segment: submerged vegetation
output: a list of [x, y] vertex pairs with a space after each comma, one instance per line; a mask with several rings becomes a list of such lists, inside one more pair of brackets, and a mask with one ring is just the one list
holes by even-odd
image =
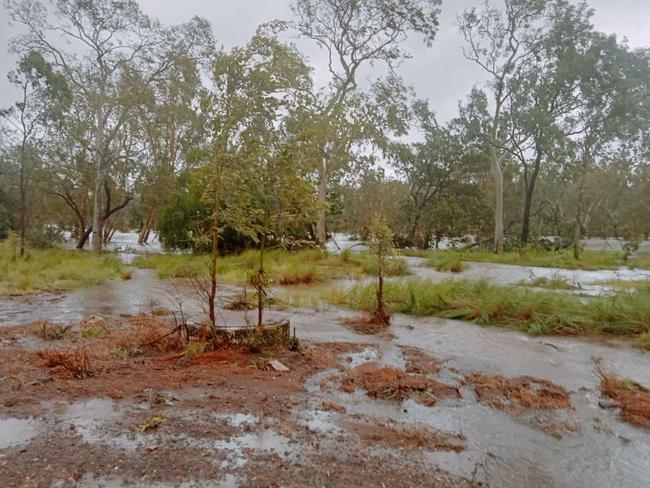
[[[618, 293], [614, 296], [585, 299], [576, 296], [549, 291], [534, 291], [519, 287], [495, 286], [486, 282], [454, 281], [433, 282], [417, 280], [400, 280], [388, 282], [384, 285], [384, 298], [388, 309], [392, 312], [423, 316], [438, 316], [443, 318], [468, 320], [481, 325], [501, 326], [519, 330], [532, 335], [581, 335], [600, 334], [624, 336], [639, 336], [650, 332], [650, 294], [645, 290]], [[358, 285], [346, 291], [330, 292], [325, 295], [331, 302], [360, 310], [369, 311], [373, 310], [375, 294], [375, 285]]]
[[580, 287], [570, 282], [566, 279], [558, 275], [553, 275], [555, 276], [549, 277], [541, 276], [533, 279], [532, 281], [520, 283], [523, 286], [552, 289], [555, 290], [573, 290], [580, 289]]
[[110, 279], [115, 279], [121, 276], [122, 264], [118, 256], [107, 254], [98, 256], [90, 253], [58, 249], [32, 249], [27, 255], [15, 257], [12, 248], [6, 243], [0, 243], [0, 296], [48, 291], [69, 290], [81, 287], [100, 284]]

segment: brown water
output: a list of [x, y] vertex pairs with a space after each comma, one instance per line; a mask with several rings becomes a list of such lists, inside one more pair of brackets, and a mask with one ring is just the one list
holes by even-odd
[[[601, 358], [604, 368], [650, 387], [650, 354], [643, 353], [620, 341], [609, 343], [567, 338], [532, 338], [514, 331], [496, 328], [483, 328], [460, 321], [396, 315], [388, 332], [395, 336], [392, 340], [356, 334], [341, 324], [341, 319], [356, 316], [353, 312], [327, 307], [319, 310], [294, 308], [282, 311], [269, 311], [267, 318], [288, 317], [302, 339], [317, 342], [351, 342], [371, 344], [366, 350], [351, 357], [352, 365], [373, 360], [403, 368], [404, 362], [398, 346], [416, 346], [444, 362], [443, 379], [456, 383], [460, 371], [496, 371], [508, 376], [528, 375], [550, 380], [570, 390], [574, 411], [557, 415], [552, 421], [560, 423], [567, 421], [579, 426], [578, 432], [565, 432], [559, 440], [540, 429], [535, 418], [525, 414], [514, 416], [479, 404], [470, 388], [463, 388], [463, 400], [445, 400], [431, 409], [409, 400], [399, 405], [373, 400], [359, 392], [348, 394], [336, 390], [320, 391], [320, 378], [333, 372], [321, 373], [308, 381], [307, 386], [313, 397], [314, 411], [294, 413], [309, 428], [322, 431], [326, 443], [328, 434], [335, 437], [340, 422], [339, 414], [318, 412], [316, 407], [324, 400], [342, 404], [352, 416], [359, 415], [410, 426], [427, 426], [464, 435], [468, 440], [468, 448], [460, 454], [433, 452], [421, 454], [427, 463], [470, 478], [473, 471], [491, 486], [550, 486], [629, 487], [650, 486], [650, 431], [635, 428], [618, 420], [616, 411], [599, 407], [598, 380], [593, 371], [593, 358]], [[59, 295], [51, 294], [0, 299], [0, 323], [17, 324], [45, 320], [56, 322], [74, 322], [92, 315], [111, 317], [151, 311], [159, 307], [176, 310], [180, 299], [189, 317], [201, 317], [202, 311], [187, 283], [179, 282], [176, 287], [157, 279], [150, 270], [135, 270], [132, 280], [106, 284]], [[97, 419], [110, 420], [120, 413], [112, 401], [90, 400], [96, 402], [52, 407], [60, 421], [74, 425], [87, 442], [108, 442], [127, 450], [143, 446], [137, 435], [105, 440], [97, 426]], [[227, 452], [232, 463], [242, 462], [246, 449], [256, 448], [292, 452], [286, 439], [271, 430], [264, 430], [252, 435], [246, 434], [212, 447]], [[28, 441], [39, 426], [27, 420], [0, 419], [1, 446], [19, 446]], [[466, 276], [486, 277], [497, 283], [513, 283], [529, 272], [520, 267], [493, 265], [486, 266], [470, 265]], [[240, 325], [247, 317], [246, 313], [225, 311], [219, 318], [221, 324]], [[602, 279], [611, 272], [566, 271], [581, 279]], [[237, 288], [225, 286], [221, 288], [221, 303], [240, 293]], [[418, 276], [436, 278], [435, 270], [413, 267]]]
[[476, 281], [485, 280], [491, 283], [501, 285], [516, 285], [533, 282], [536, 278], [561, 279], [576, 287], [578, 292], [593, 295], [598, 295], [614, 291], [611, 286], [599, 284], [601, 282], [617, 280], [624, 281], [650, 280], [650, 270], [638, 269], [632, 269], [624, 267], [614, 270], [588, 270], [549, 268], [541, 267], [486, 263], [465, 262], [466, 269], [459, 273], [441, 272], [429, 267], [424, 267], [425, 259], [414, 257], [405, 257], [411, 271], [418, 278], [434, 281], [440, 281], [448, 279], [464, 279]]

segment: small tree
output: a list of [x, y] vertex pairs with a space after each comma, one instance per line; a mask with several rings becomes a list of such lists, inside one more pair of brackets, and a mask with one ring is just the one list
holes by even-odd
[[384, 297], [383, 293], [384, 277], [388, 256], [393, 253], [393, 233], [383, 217], [380, 216], [375, 218], [372, 227], [370, 243], [370, 247], [376, 258], [378, 281], [376, 296], [377, 299], [376, 308], [373, 315], [373, 322], [384, 325], [388, 325], [390, 321], [390, 315], [385, 309]]
[[[282, 129], [284, 119], [310, 87], [309, 70], [294, 47], [279, 42], [277, 35], [284, 26], [281, 22], [261, 26], [246, 46], [217, 54], [213, 64], [211, 92], [201, 101], [210, 123], [211, 139], [200, 178], [205, 188], [204, 198], [213, 210], [210, 220], [210, 231], [204, 233], [211, 245], [210, 268], [209, 272], [211, 284], [208, 294], [210, 321], [215, 326], [215, 305], [216, 301], [218, 241], [221, 229], [227, 226], [265, 246], [267, 236], [276, 220], [276, 211], [273, 205], [274, 179], [294, 174], [291, 168], [270, 169], [277, 159], [275, 149], [281, 139], [278, 135]], [[263, 283], [263, 251], [257, 280]]]
[[263, 314], [266, 283], [265, 253], [270, 247], [285, 247], [297, 244], [300, 239], [293, 231], [301, 227], [308, 227], [316, 218], [316, 205], [310, 180], [308, 163], [300, 152], [300, 145], [296, 145], [291, 135], [284, 133], [279, 128], [268, 132], [268, 139], [262, 141], [255, 151], [240, 160], [240, 165], [232, 180], [232, 190], [224, 198], [226, 205], [224, 216], [232, 227], [258, 244], [260, 249], [258, 268], [253, 278], [253, 284], [257, 292], [258, 319], [257, 325], [260, 329], [263, 325]]

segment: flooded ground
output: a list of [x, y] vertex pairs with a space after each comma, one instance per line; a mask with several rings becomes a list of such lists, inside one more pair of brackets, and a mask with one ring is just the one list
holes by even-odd
[[[28, 328], [4, 328], [0, 348], [6, 358], [0, 374], [0, 486], [158, 487], [189, 486], [392, 486], [629, 487], [650, 486], [650, 431], [621, 421], [617, 408], [601, 396], [593, 361], [600, 360], [603, 367], [631, 381], [650, 387], [650, 355], [630, 347], [625, 341], [601, 341], [573, 338], [535, 338], [500, 328], [480, 327], [460, 321], [395, 315], [391, 327], [379, 335], [360, 335], [343, 324], [356, 313], [331, 307], [269, 310], [268, 319], [289, 318], [307, 352], [277, 357], [291, 370], [286, 374], [257, 366], [266, 359], [234, 356], [211, 361], [170, 356], [136, 358], [128, 367], [108, 366], [84, 380], [51, 378], [41, 364], [28, 362], [37, 348], [63, 346], [38, 340]], [[0, 299], [0, 322], [5, 326], [46, 321], [73, 325], [95, 314], [113, 321], [142, 312], [167, 317], [163, 313], [183, 309], [188, 319], [200, 321], [203, 312], [188, 283], [160, 281], [150, 270], [135, 270], [130, 280], [64, 293]], [[410, 370], [408, 351], [415, 351], [438, 365], [420, 375], [458, 390], [459, 395], [439, 396], [425, 403], [417, 398], [374, 397], [362, 388], [344, 389], [342, 379], [364, 365]], [[560, 276], [587, 289], [597, 281], [649, 279], [650, 273], [624, 269], [594, 272], [473, 263], [461, 274], [441, 273], [420, 266], [422, 259], [407, 258], [415, 277], [435, 280], [453, 278], [484, 279], [501, 284], [515, 284], [541, 276]], [[545, 380], [568, 392], [570, 408], [497, 408], [484, 400], [467, 377], [476, 372], [499, 374], [506, 378], [530, 377]], [[232, 326], [255, 320], [254, 312], [222, 311], [218, 323]], [[241, 290], [225, 285], [220, 288], [220, 305], [232, 300]], [[421, 439], [420, 432], [434, 433], [439, 442]]]
[[484, 280], [494, 284], [503, 285], [512, 285], [529, 284], [540, 278], [563, 280], [568, 284], [576, 288], [574, 292], [595, 295], [611, 292], [615, 289], [602, 283], [614, 281], [633, 281], [650, 279], [650, 270], [622, 267], [615, 270], [588, 270], [549, 268], [491, 263], [465, 262], [466, 269], [458, 273], [440, 272], [432, 268], [424, 266], [426, 259], [413, 257], [403, 257], [407, 260], [411, 272], [419, 278], [435, 281], [450, 279]]

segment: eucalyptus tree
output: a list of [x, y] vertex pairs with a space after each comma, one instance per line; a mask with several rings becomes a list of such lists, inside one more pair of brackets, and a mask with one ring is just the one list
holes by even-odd
[[536, 62], [545, 36], [546, 10], [548, 4], [547, 0], [506, 0], [503, 10], [496, 8], [487, 2], [482, 10], [469, 9], [458, 19], [459, 29], [465, 41], [464, 54], [467, 59], [477, 64], [488, 76], [487, 87], [491, 97], [489, 104], [485, 104], [485, 109], [489, 114], [482, 137], [485, 145], [495, 186], [495, 219], [494, 242], [495, 252], [500, 253], [503, 248], [504, 235], [503, 180], [503, 163], [509, 156], [506, 104], [512, 93], [512, 79], [528, 66]]
[[537, 180], [543, 167], [563, 164], [565, 139], [573, 134], [573, 128], [562, 125], [564, 120], [573, 116], [583, 103], [580, 94], [581, 73], [587, 60], [585, 54], [590, 45], [593, 31], [590, 22], [593, 12], [584, 2], [576, 5], [560, 0], [548, 3], [546, 16], [547, 26], [536, 54], [536, 59], [515, 72], [510, 81], [510, 95], [505, 104], [505, 113], [508, 120], [508, 142], [503, 149], [509, 152], [513, 161], [518, 164], [522, 174], [524, 197], [520, 241], [525, 245], [529, 239], [532, 206]]
[[102, 199], [111, 165], [121, 158], [115, 146], [121, 131], [140, 102], [140, 93], [134, 89], [134, 79], [137, 85], [151, 83], [174, 66], [179, 55], [200, 56], [205, 54], [205, 48], [211, 45], [211, 33], [206, 22], [197, 18], [180, 27], [163, 28], [144, 14], [135, 0], [114, 1], [110, 0], [57, 0], [51, 9], [39, 0], [4, 0], [13, 21], [25, 26], [26, 33], [14, 38], [13, 49], [19, 52], [37, 51], [64, 76], [75, 98], [82, 98], [90, 110], [90, 124], [93, 131], [92, 156], [96, 165], [96, 174], [93, 196], [93, 217], [92, 221], [93, 249], [101, 251], [103, 222]]
[[580, 253], [579, 244], [588, 211], [594, 205], [585, 201], [586, 194], [585, 190], [589, 173], [595, 166], [602, 166], [617, 155], [623, 156], [648, 139], [650, 132], [650, 57], [647, 51], [632, 51], [624, 44], [619, 43], [615, 37], [594, 32], [587, 52], [579, 88], [582, 102], [579, 109], [564, 120], [565, 131], [571, 134], [573, 171], [576, 197], [574, 225], [574, 253], [577, 260]]
[[142, 89], [145, 99], [139, 107], [135, 121], [138, 127], [134, 129], [143, 135], [144, 154], [149, 163], [143, 166], [139, 172], [137, 181], [140, 208], [143, 213], [138, 241], [141, 245], [147, 242], [150, 232], [154, 226], [157, 212], [164, 205], [169, 202], [180, 174], [193, 166], [196, 150], [205, 141], [206, 133], [203, 115], [199, 107], [199, 102], [204, 93], [199, 63], [188, 57], [182, 57], [161, 77]]
[[316, 230], [316, 239], [319, 245], [324, 245], [326, 240], [326, 204], [330, 177], [341, 167], [345, 167], [344, 146], [337, 139], [336, 127], [341, 125], [340, 119], [344, 118], [350, 98], [359, 90], [359, 78], [363, 69], [369, 66], [384, 65], [391, 73], [408, 55], [401, 45], [411, 32], [422, 33], [428, 45], [433, 41], [437, 32], [440, 0], [297, 0], [292, 7], [297, 17], [296, 28], [300, 34], [316, 43], [326, 53], [329, 78], [327, 85], [317, 92], [311, 102], [314, 119], [313, 124], [319, 133], [315, 164], [317, 175], [317, 191], [320, 208]]
[[20, 98], [10, 109], [2, 111], [3, 120], [8, 126], [13, 152], [16, 156], [18, 170], [19, 216], [20, 256], [25, 254], [25, 238], [28, 225], [28, 199], [35, 167], [41, 157], [38, 147], [51, 117], [55, 117], [69, 102], [69, 91], [63, 76], [56, 72], [40, 53], [33, 51], [22, 56], [18, 63], [17, 69], [8, 74], [8, 80], [20, 90]]
[[396, 144], [393, 156], [393, 164], [408, 186], [408, 199], [406, 203], [406, 213], [408, 217], [408, 240], [414, 243], [421, 248], [427, 248], [430, 244], [435, 228], [442, 224], [441, 216], [436, 214], [440, 203], [460, 188], [463, 181], [468, 179], [474, 170], [472, 155], [466, 148], [458, 134], [454, 132], [453, 125], [446, 127], [439, 125], [425, 102], [419, 102], [414, 105], [414, 113], [418, 127], [423, 135], [423, 141], [409, 144]]

